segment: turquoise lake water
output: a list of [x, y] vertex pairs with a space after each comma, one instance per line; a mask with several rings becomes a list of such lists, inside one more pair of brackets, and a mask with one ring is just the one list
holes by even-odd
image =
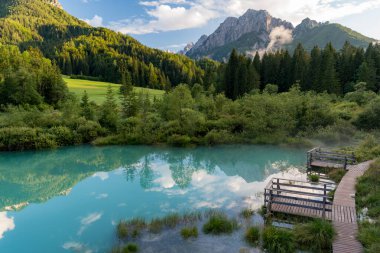
[[[139, 146], [113, 147], [99, 147], [83, 146], [47, 151], [11, 153], [0, 153], [0, 253], [37, 252], [83, 252], [87, 253], [108, 252], [117, 241], [115, 235], [115, 225], [120, 219], [142, 217], [147, 220], [173, 212], [181, 212], [214, 208], [222, 209], [228, 213], [235, 214], [248, 207], [258, 209], [263, 203], [263, 189], [272, 176], [294, 179], [304, 179], [305, 150], [270, 146], [239, 145], [235, 146], [203, 147], [189, 149]], [[140, 243], [145, 252], [237, 252], [242, 243], [237, 234], [232, 242], [221, 237], [217, 247], [204, 237], [194, 242], [183, 242], [180, 237], [165, 235], [145, 237]]]

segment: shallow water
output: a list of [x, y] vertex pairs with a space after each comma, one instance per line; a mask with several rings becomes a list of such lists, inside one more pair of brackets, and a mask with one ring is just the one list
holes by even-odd
[[[257, 209], [263, 204], [263, 190], [270, 177], [275, 176], [296, 179], [304, 179], [305, 150], [270, 146], [239, 145], [235, 146], [203, 147], [189, 149], [137, 146], [117, 147], [99, 147], [83, 146], [49, 151], [10, 153], [0, 153], [0, 252], [107, 252], [117, 241], [115, 235], [115, 224], [121, 219], [140, 217], [148, 219], [174, 212], [180, 212], [218, 208], [234, 216], [246, 207]], [[167, 231], [160, 235], [145, 235], [139, 242], [144, 252], [238, 252], [244, 244], [238, 231], [228, 238], [203, 236], [197, 239], [184, 242], [176, 231]], [[260, 223], [260, 217], [256, 215], [252, 222]]]

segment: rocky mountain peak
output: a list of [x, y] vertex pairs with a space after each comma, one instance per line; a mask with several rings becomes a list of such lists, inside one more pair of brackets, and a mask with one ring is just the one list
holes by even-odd
[[286, 29], [294, 30], [294, 28], [292, 24], [286, 21], [272, 17], [266, 10], [258, 10], [248, 9], [240, 18], [233, 17], [229, 17], [222, 23], [220, 25], [214, 33], [209, 36], [202, 36], [195, 45], [188, 53], [187, 55], [192, 55], [203, 54], [217, 48], [237, 40], [245, 34], [254, 33], [261, 37], [264, 42], [269, 40], [269, 34], [274, 28], [282, 26]]
[[311, 29], [312, 29], [321, 25], [323, 23], [320, 23], [314, 20], [311, 20], [310, 18], [306, 18], [297, 26], [296, 27], [294, 31], [294, 35], [296, 36], [302, 33], [306, 32]]
[[63, 8], [61, 4], [58, 0], [47, 0], [48, 3], [60, 9], [64, 9]]

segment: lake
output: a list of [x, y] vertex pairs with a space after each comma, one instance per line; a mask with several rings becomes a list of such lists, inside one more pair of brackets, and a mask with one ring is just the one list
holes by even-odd
[[[115, 226], [120, 219], [139, 217], [149, 219], [174, 212], [182, 212], [215, 208], [221, 209], [230, 214], [237, 214], [244, 208], [259, 209], [263, 203], [263, 189], [272, 176], [295, 179], [305, 179], [306, 150], [273, 146], [241, 145], [188, 148], [149, 147], [145, 146], [125, 146], [101, 147], [83, 146], [47, 151], [0, 153], [0, 253], [25, 252], [108, 252], [117, 241], [115, 234]], [[139, 243], [145, 252], [238, 252], [242, 242], [238, 234], [234, 241], [220, 237], [218, 244], [212, 244], [206, 236], [192, 242], [184, 242], [178, 237], [168, 234], [145, 237]], [[261, 222], [257, 215], [254, 220]]]

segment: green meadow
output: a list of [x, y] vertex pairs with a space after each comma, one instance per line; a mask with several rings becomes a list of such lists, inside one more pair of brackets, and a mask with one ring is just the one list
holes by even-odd
[[[106, 82], [94, 81], [78, 79], [72, 79], [67, 76], [63, 76], [64, 81], [66, 82], [70, 92], [74, 93], [80, 98], [86, 90], [91, 101], [93, 101], [98, 104], [104, 102], [108, 86], [111, 86], [115, 94], [119, 93], [120, 84], [110, 83]], [[155, 98], [161, 98], [166, 91], [138, 87], [134, 87], [134, 91], [138, 94], [141, 93], [148, 94], [151, 99]]]

